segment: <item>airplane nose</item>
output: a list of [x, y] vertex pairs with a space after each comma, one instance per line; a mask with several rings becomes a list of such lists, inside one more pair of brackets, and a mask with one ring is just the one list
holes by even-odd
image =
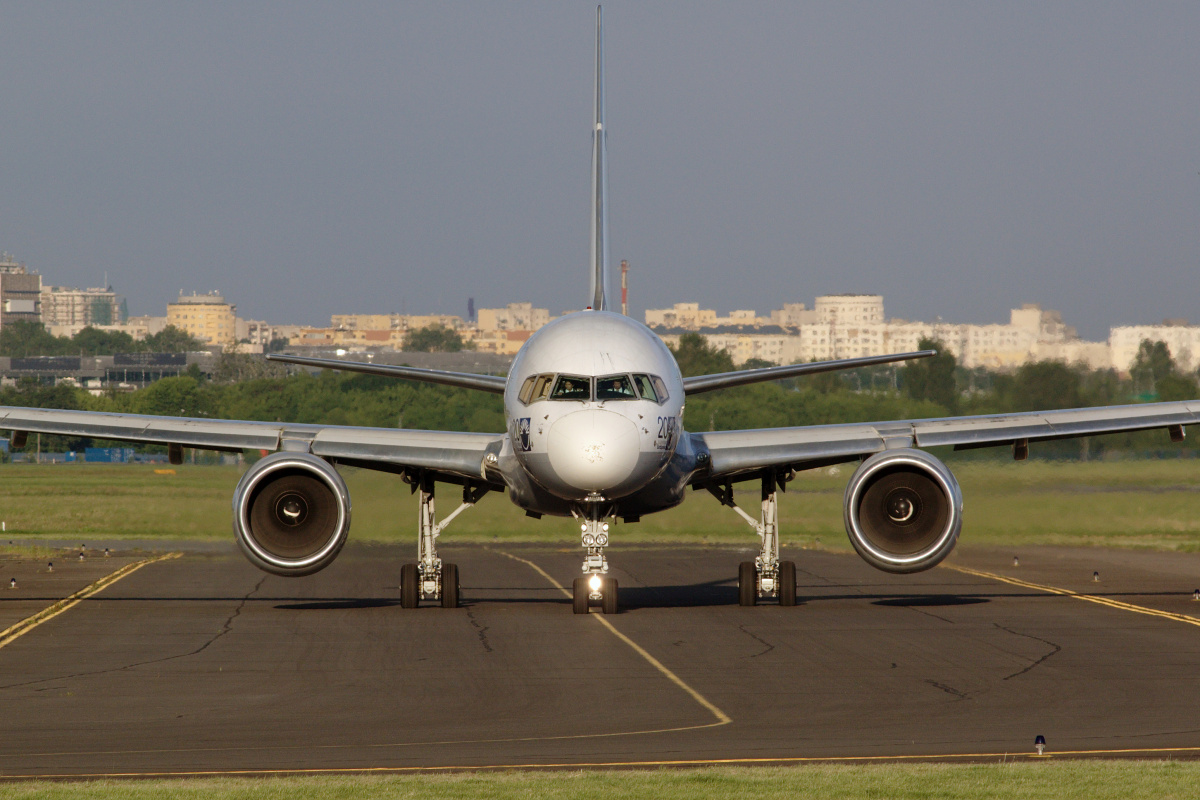
[[633, 474], [637, 466], [640, 449], [638, 430], [633, 422], [620, 414], [600, 409], [590, 409], [571, 413], [553, 423], [548, 435], [547, 448], [551, 467], [564, 483], [581, 491], [602, 493], [618, 486]]

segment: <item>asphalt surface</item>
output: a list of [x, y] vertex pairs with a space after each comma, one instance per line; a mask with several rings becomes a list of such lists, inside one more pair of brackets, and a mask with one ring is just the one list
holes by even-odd
[[[410, 548], [349, 547], [332, 567], [310, 578], [283, 580], [254, 570], [233, 550], [193, 552], [144, 566], [0, 648], [0, 775], [76, 775], [669, 762], [739, 759], [942, 756], [992, 758], [994, 753], [1030, 754], [1036, 734], [1045, 735], [1050, 753], [1160, 753], [1177, 757], [1200, 756], [1200, 605], [1191, 595], [1200, 584], [1200, 555], [1041, 548], [1018, 553], [960, 549], [946, 567], [908, 577], [878, 573], [852, 555], [796, 550], [800, 606], [737, 606], [736, 566], [750, 551], [730, 548], [609, 548], [624, 610], [614, 617], [572, 615], [569, 600], [524, 558], [566, 586], [580, 567], [575, 549], [444, 547], [442, 556], [461, 565], [464, 608], [402, 610], [395, 585]], [[51, 575], [42, 559], [5, 558], [0, 603], [0, 628], [26, 617], [143, 555], [93, 557], [58, 560]], [[1052, 592], [1042, 586], [1087, 594], [1092, 600]]]

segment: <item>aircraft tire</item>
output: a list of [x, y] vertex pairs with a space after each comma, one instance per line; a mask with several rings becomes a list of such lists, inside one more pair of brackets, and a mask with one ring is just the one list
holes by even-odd
[[618, 583], [616, 579], [612, 578], [606, 578], [603, 583], [602, 608], [603, 613], [607, 615], [614, 615], [619, 613], [618, 590]]
[[739, 591], [739, 606], [754, 606], [757, 602], [757, 572], [754, 562], [750, 561], [740, 562], [739, 569], [738, 585]]
[[416, 564], [404, 564], [401, 569], [401, 604], [403, 608], [412, 609], [418, 606], [420, 597], [419, 586], [420, 581]]
[[573, 583], [573, 613], [578, 614], [587, 614], [589, 611], [589, 590], [586, 577], [576, 577]]
[[442, 589], [441, 604], [442, 608], [452, 609], [459, 607], [459, 577], [457, 565], [449, 563], [443, 563], [442, 570]]
[[778, 576], [779, 583], [778, 596], [780, 606], [796, 606], [796, 564], [791, 561], [780, 561]]

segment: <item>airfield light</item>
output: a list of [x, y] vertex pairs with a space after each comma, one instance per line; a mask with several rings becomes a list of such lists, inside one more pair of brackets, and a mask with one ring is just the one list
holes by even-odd
[[109, 548], [106, 547], [104, 550], [104, 557], [108, 558], [109, 556], [110, 558], [110, 553]]
[[1193, 598], [1194, 601], [1200, 601], [1200, 588], [1199, 588], [1194, 591]]
[[16, 589], [17, 587], [17, 583], [15, 577], [10, 580], [10, 588], [12, 589]]
[[1017, 556], [1013, 556], [1013, 566], [1019, 566], [1019, 560]]
[[53, 572], [53, 562], [51, 561], [49, 562], [48, 563], [48, 572]]
[[1035, 739], [1035, 745], [1034, 745], [1038, 755], [1043, 755], [1046, 744], [1045, 736], [1038, 734]]
[[588, 585], [591, 591], [597, 592], [601, 589], [602, 580], [600, 576], [594, 573], [589, 579]]
[[1093, 576], [1093, 581], [1097, 582], [1100, 580], [1099, 576], [1098, 571], [1094, 571]]
[[83, 561], [85, 557], [83, 551], [80, 551], [79, 556], [79, 560], [82, 561]]

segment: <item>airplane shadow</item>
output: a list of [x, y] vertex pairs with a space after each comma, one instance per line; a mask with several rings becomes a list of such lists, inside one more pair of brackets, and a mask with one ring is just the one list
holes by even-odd
[[873, 601], [872, 605], [896, 607], [937, 607], [968, 605], [992, 602], [989, 598], [977, 597], [966, 597], [954, 595], [927, 595], [925, 596], [914, 596], [898, 597]]

